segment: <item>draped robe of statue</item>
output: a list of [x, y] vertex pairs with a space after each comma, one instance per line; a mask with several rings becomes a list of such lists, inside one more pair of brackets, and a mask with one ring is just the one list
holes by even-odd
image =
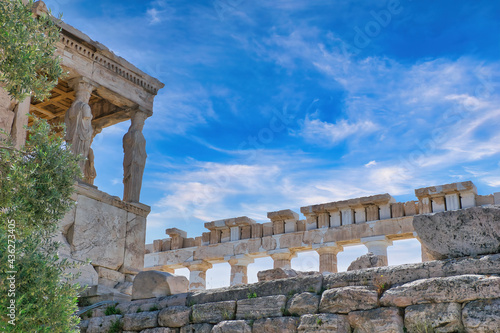
[[95, 179], [97, 175], [94, 162], [94, 155], [92, 147], [91, 147], [95, 136], [100, 133], [101, 133], [102, 129], [103, 128], [93, 128], [93, 133], [90, 145], [91, 145], [88, 152], [88, 156], [85, 164], [84, 175], [84, 181], [89, 184], [93, 185]]
[[131, 125], [128, 132], [125, 135], [123, 139], [124, 159], [123, 163], [124, 171], [124, 177], [123, 181], [124, 185], [124, 195], [123, 200], [130, 202], [139, 202], [140, 198], [140, 193], [142, 185], [142, 180], [147, 156], [146, 151], [146, 141], [142, 133], [143, 126], [147, 115], [144, 113], [139, 111], [134, 113], [131, 119]]
[[67, 143], [71, 145], [72, 152], [76, 155], [80, 155], [84, 158], [78, 162], [83, 173], [91, 142], [93, 131], [91, 122], [92, 120], [92, 114], [90, 106], [88, 104], [92, 90], [92, 86], [87, 83], [82, 83], [77, 85], [76, 93], [76, 97], [70, 108], [65, 114], [66, 134], [65, 139]]

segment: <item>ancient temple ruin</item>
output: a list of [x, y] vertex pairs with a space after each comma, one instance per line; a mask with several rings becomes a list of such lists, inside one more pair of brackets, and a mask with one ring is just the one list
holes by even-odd
[[[82, 266], [79, 283], [91, 287], [86, 292], [87, 296], [106, 295], [110, 298], [130, 295], [131, 282], [136, 274], [143, 269], [146, 218], [151, 208], [139, 202], [146, 156], [145, 141], [142, 131], [146, 119], [153, 115], [153, 100], [164, 84], [140, 70], [124, 59], [116, 55], [103, 45], [66, 23], [58, 21], [61, 32], [56, 53], [61, 59], [61, 65], [68, 74], [61, 79], [52, 91], [49, 100], [38, 101], [28, 98], [21, 102], [12, 101], [4, 90], [0, 88], [0, 127], [12, 136], [17, 147], [23, 146], [26, 138], [25, 126], [32, 121], [31, 115], [46, 119], [52, 125], [65, 124], [67, 129], [65, 140], [70, 143], [73, 152], [84, 157], [80, 165], [84, 178], [75, 185], [76, 191], [73, 197], [77, 204], [61, 222], [61, 233], [57, 239], [62, 243], [59, 256], [84, 264], [88, 258], [92, 264]], [[131, 119], [131, 126], [123, 138], [124, 160], [124, 190], [122, 199], [103, 192], [93, 185], [96, 175], [92, 145], [93, 140], [105, 128]], [[35, 15], [48, 11], [43, 1], [38, 1], [33, 8]]]
[[[415, 194], [419, 201], [397, 202], [390, 194], [382, 194], [359, 198], [302, 207], [300, 212], [307, 218], [302, 221], [297, 213], [287, 209], [267, 213], [270, 222], [260, 224], [245, 216], [204, 223], [209, 231], [196, 238], [187, 238], [186, 232], [175, 228], [167, 229], [168, 238], [155, 240], [153, 244], [146, 245], [145, 270], [157, 270], [173, 273], [175, 269], [188, 268], [190, 272], [190, 290], [204, 290], [206, 286], [206, 271], [218, 263], [229, 263], [231, 267], [230, 285], [234, 286], [248, 283], [247, 266], [253, 262], [255, 258], [270, 257], [274, 260], [274, 268], [290, 268], [292, 258], [305, 251], [316, 251], [319, 255], [319, 271], [325, 274], [337, 272], [337, 254], [347, 246], [358, 245], [365, 245], [368, 251], [380, 257], [382, 265], [387, 265], [387, 249], [394, 241], [414, 238], [419, 239], [413, 225], [414, 215], [460, 210], [478, 206], [500, 204], [500, 193], [489, 195], [478, 195], [476, 187], [471, 181], [415, 189]], [[422, 246], [422, 261], [432, 260], [424, 246]]]

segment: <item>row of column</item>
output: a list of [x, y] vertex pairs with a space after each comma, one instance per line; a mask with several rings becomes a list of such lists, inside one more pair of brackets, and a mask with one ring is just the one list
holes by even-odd
[[[65, 115], [65, 119], [66, 133], [65, 140], [70, 146], [73, 153], [82, 157], [79, 163], [80, 168], [84, 176], [83, 180], [87, 183], [93, 184], [96, 174], [94, 166], [94, 156], [91, 145], [96, 134], [100, 133], [102, 128], [95, 127], [92, 123], [93, 116], [91, 108], [89, 104], [92, 92], [97, 88], [97, 84], [84, 77], [80, 77], [72, 79], [68, 82], [69, 86], [75, 90], [75, 99]], [[147, 156], [145, 147], [146, 142], [142, 132], [145, 120], [151, 113], [138, 109], [130, 110], [131, 125], [123, 139], [124, 161], [123, 159], [124, 176], [123, 180], [124, 186], [124, 191], [123, 200], [131, 202], [139, 202], [144, 169]]]
[[[343, 250], [343, 246], [339, 245], [334, 242], [322, 244], [312, 248], [319, 254], [319, 272], [324, 273], [337, 273], [337, 254]], [[242, 285], [248, 283], [247, 269], [248, 265], [254, 262], [253, 258], [247, 255], [239, 255], [237, 256], [230, 256], [223, 258], [231, 265], [231, 271], [230, 286]], [[206, 290], [206, 274], [207, 270], [213, 267], [211, 263], [203, 260], [198, 260], [184, 263], [185, 267], [189, 269], [190, 273], [189, 282], [189, 290]], [[387, 265], [387, 247], [393, 244], [386, 236], [376, 236], [374, 237], [361, 238], [361, 242], [367, 247], [368, 251], [382, 257], [383, 261], [385, 257], [385, 265]], [[274, 263], [273, 268], [291, 269], [291, 260], [298, 255], [295, 251], [287, 249], [281, 249], [268, 252]], [[165, 269], [163, 270], [173, 274], [174, 269]]]

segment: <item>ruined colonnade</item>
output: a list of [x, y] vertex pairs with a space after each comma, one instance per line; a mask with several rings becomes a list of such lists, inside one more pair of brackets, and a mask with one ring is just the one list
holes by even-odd
[[[196, 238], [187, 238], [186, 232], [175, 228], [167, 229], [168, 238], [154, 241], [154, 243], [146, 245], [145, 270], [159, 270], [173, 273], [177, 268], [188, 268], [190, 272], [190, 290], [202, 290], [206, 288], [206, 272], [213, 264], [227, 262], [231, 267], [230, 286], [248, 283], [247, 268], [256, 258], [271, 257], [274, 263], [274, 268], [290, 268], [292, 259], [300, 252], [315, 250], [319, 256], [319, 272], [324, 273], [337, 273], [337, 256], [347, 245], [365, 245], [368, 251], [382, 258], [382, 264], [387, 265], [387, 248], [397, 240], [419, 238], [412, 226], [413, 215], [460, 209], [491, 204], [500, 204], [500, 193], [486, 196], [478, 195], [476, 188], [472, 182], [463, 182], [417, 189], [414, 191], [419, 201], [398, 202], [388, 194], [384, 194], [302, 207], [300, 212], [307, 218], [301, 221], [298, 214], [290, 210], [285, 210], [267, 213], [271, 222], [260, 224], [247, 217], [240, 217], [204, 223], [209, 231]], [[426, 250], [422, 248], [422, 261], [428, 260]]]

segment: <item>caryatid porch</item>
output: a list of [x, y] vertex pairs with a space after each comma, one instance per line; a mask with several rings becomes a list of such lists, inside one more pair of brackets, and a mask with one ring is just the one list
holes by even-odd
[[[94, 287], [94, 295], [103, 295], [101, 288], [105, 287], [117, 294], [130, 294], [131, 285], [134, 275], [143, 269], [146, 218], [150, 211], [149, 207], [140, 203], [142, 180], [147, 155], [145, 138], [142, 132], [146, 119], [153, 115], [153, 100], [164, 84], [140, 70], [124, 59], [117, 56], [103, 45], [91, 39], [82, 32], [63, 22], [57, 22], [61, 29], [61, 37], [55, 54], [61, 58], [61, 64], [67, 75], [59, 80], [49, 99], [42, 101], [28, 99], [16, 106], [14, 123], [10, 131], [15, 139], [16, 147], [23, 144], [27, 134], [23, 127], [31, 122], [32, 118], [24, 115], [28, 112], [46, 120], [53, 125], [66, 125], [65, 139], [74, 153], [83, 157], [79, 165], [83, 176], [76, 185], [75, 200], [77, 204], [61, 222], [61, 234], [59, 238], [61, 243], [60, 256], [77, 262], [91, 260], [93, 264], [84, 266], [79, 282]], [[129, 119], [132, 123], [123, 138], [123, 196], [121, 200], [97, 189], [93, 184], [96, 177], [92, 144], [103, 129]], [[33, 8], [36, 15], [47, 11], [44, 3], [40, 1]]]
[[[153, 100], [158, 91], [164, 84], [143, 72], [122, 58], [117, 56], [103, 45], [92, 40], [86, 35], [64, 22], [60, 22], [61, 38], [57, 45], [56, 55], [61, 57], [61, 65], [68, 74], [55, 87], [49, 99], [44, 101], [32, 101], [29, 107], [30, 113], [46, 120], [55, 125], [64, 123], [67, 131], [65, 139], [70, 145], [74, 153], [83, 156], [80, 166], [84, 176], [83, 181], [88, 184], [93, 184], [96, 174], [93, 161], [94, 156], [91, 145], [95, 137], [105, 128], [124, 121], [131, 120], [131, 125], [123, 140], [124, 158], [124, 188], [123, 200], [129, 202], [139, 202], [143, 170], [146, 158], [145, 141], [142, 131], [145, 120], [153, 114]], [[46, 10], [44, 3], [40, 1], [36, 9], [39, 13]]]

